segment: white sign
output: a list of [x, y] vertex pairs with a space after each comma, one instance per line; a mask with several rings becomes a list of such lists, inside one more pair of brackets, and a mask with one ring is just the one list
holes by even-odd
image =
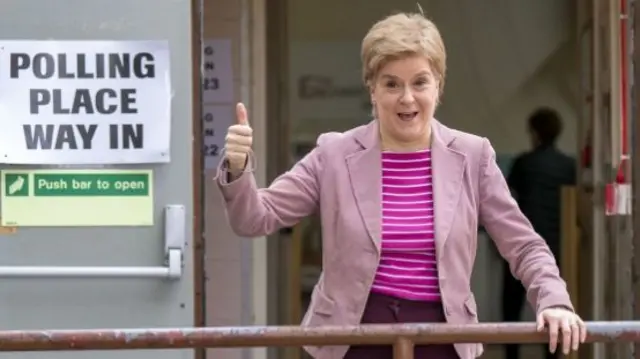
[[230, 39], [207, 39], [203, 41], [203, 93], [202, 95], [204, 103], [230, 103], [234, 102], [234, 90], [232, 60], [232, 43]]
[[220, 161], [228, 128], [235, 122], [235, 107], [232, 105], [205, 105], [203, 108], [203, 128], [204, 138], [203, 143], [204, 147], [205, 165], [205, 169], [213, 169], [217, 167]]
[[61, 165], [80, 164], [164, 163], [170, 162], [171, 90], [168, 42], [162, 41], [0, 41], [0, 118], [2, 122], [0, 133], [0, 163]]

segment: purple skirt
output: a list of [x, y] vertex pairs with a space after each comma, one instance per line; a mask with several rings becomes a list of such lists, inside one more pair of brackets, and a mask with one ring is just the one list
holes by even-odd
[[[446, 323], [442, 303], [438, 302], [412, 301], [379, 294], [371, 293], [366, 304], [362, 320], [362, 324], [420, 323]], [[393, 359], [393, 348], [389, 346], [351, 346], [344, 359]], [[453, 345], [431, 345], [415, 346], [414, 359], [459, 359]]]

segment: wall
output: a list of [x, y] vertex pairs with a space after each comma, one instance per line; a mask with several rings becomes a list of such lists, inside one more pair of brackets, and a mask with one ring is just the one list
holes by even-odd
[[[227, 223], [220, 192], [214, 182], [215, 170], [210, 169], [205, 172], [205, 296], [206, 326], [266, 325], [266, 244], [264, 239], [242, 239], [233, 234]], [[264, 57], [251, 55], [255, 53], [264, 53], [265, 42], [264, 35], [264, 0], [204, 0], [203, 29], [205, 39], [231, 39], [233, 78], [233, 101], [216, 104], [234, 106], [239, 100], [247, 105], [250, 123], [254, 130], [254, 149], [258, 165], [255, 174], [259, 185], [264, 184], [266, 164], [265, 111], [265, 68]], [[265, 349], [217, 349], [208, 351], [207, 358], [216, 359], [265, 358]]]
[[577, 148], [576, 136], [577, 130], [577, 122], [578, 78], [579, 73], [575, 64], [576, 54], [576, 43], [567, 40], [531, 78], [524, 82], [519, 90], [513, 94], [509, 101], [496, 108], [495, 115], [479, 121], [467, 121], [459, 126], [468, 130], [488, 137], [500, 153], [514, 153], [528, 149], [528, 143], [525, 138], [526, 120], [527, 116], [539, 106], [548, 106], [557, 110], [563, 118], [564, 131], [559, 140], [559, 147], [569, 153], [575, 153]]
[[[450, 126], [489, 137], [498, 151], [509, 153], [523, 149], [526, 143], [524, 121], [531, 110], [539, 105], [549, 105], [558, 109], [564, 116], [568, 134], [562, 137], [562, 147], [573, 153], [576, 146], [571, 134], [575, 126], [574, 92], [570, 84], [576, 82], [577, 68], [574, 64], [575, 54], [571, 34], [573, 15], [568, 3], [549, 0], [533, 2], [514, 2], [493, 0], [488, 4], [468, 0], [436, 1], [421, 1], [425, 13], [436, 22], [445, 40], [448, 56], [448, 71], [443, 103], [436, 116]], [[290, 1], [289, 10], [290, 113], [294, 133], [301, 141], [308, 141], [322, 131], [347, 128], [369, 121], [368, 96], [363, 91], [360, 79], [361, 69], [359, 60], [360, 42], [367, 30], [375, 21], [396, 10], [412, 11], [416, 9], [415, 1], [395, 1], [391, 7], [387, 1], [352, 1], [347, 4], [336, 0], [331, 0], [320, 3], [308, 0]], [[333, 81], [333, 88], [341, 91], [339, 96], [303, 100], [299, 95], [299, 76], [310, 74], [324, 76]], [[329, 18], [342, 26], [327, 26], [325, 20]]]

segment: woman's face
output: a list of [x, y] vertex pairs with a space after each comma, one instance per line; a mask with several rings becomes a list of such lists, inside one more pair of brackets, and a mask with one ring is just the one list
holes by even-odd
[[430, 134], [430, 121], [434, 114], [438, 102], [439, 86], [431, 70], [428, 60], [421, 56], [412, 56], [388, 62], [379, 72], [371, 89], [372, 102], [375, 107], [377, 117], [379, 121], [383, 139], [387, 139], [399, 144], [417, 144], [426, 143]]

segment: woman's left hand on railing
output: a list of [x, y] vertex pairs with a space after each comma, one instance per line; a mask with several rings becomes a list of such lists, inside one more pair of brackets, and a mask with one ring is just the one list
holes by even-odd
[[563, 352], [566, 356], [572, 350], [576, 351], [581, 343], [586, 340], [586, 326], [582, 319], [574, 312], [564, 308], [548, 308], [539, 313], [537, 319], [537, 326], [539, 331], [543, 331], [547, 327], [549, 334], [549, 349], [551, 353], [555, 352], [561, 335]]

